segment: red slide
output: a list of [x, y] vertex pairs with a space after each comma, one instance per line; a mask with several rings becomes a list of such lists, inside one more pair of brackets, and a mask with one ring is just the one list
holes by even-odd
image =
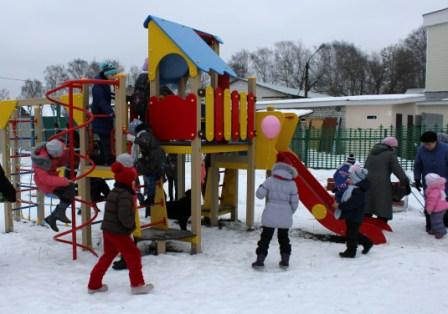
[[[334, 210], [332, 206], [334, 199], [317, 180], [295, 154], [291, 152], [281, 152], [291, 160], [298, 173], [296, 180], [296, 182], [299, 193], [300, 200], [305, 206], [322, 225], [333, 232], [339, 235], [345, 235], [345, 221], [334, 218]], [[371, 240], [375, 244], [381, 244], [386, 242], [386, 239], [382, 231], [392, 231], [388, 224], [373, 218], [365, 218], [361, 226], [360, 232]]]

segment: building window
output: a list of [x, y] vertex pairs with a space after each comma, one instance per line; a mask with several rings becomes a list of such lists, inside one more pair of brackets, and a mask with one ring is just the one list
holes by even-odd
[[377, 116], [375, 115], [369, 115], [368, 114], [367, 119], [371, 120], [372, 119], [377, 119]]

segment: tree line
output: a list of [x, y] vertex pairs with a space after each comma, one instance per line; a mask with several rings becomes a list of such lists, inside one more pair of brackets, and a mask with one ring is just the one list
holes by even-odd
[[[426, 46], [426, 34], [424, 28], [420, 27], [398, 43], [387, 47], [378, 52], [366, 53], [351, 43], [344, 41], [335, 41], [323, 44], [316, 49], [312, 50], [306, 47], [299, 41], [283, 41], [275, 43], [273, 47], [262, 47], [252, 51], [244, 49], [232, 55], [229, 64], [235, 71], [239, 77], [247, 77], [254, 74], [260, 82], [284, 86], [304, 91], [305, 89], [334, 96], [361, 95], [365, 94], [402, 93], [411, 88], [423, 88], [425, 84]], [[308, 64], [308, 79], [306, 74], [307, 62]]]

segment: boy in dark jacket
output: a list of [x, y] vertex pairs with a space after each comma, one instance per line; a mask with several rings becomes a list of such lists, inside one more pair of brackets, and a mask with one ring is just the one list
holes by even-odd
[[5, 200], [9, 202], [16, 202], [16, 191], [14, 187], [7, 178], [6, 179], [5, 173], [1, 165], [0, 166], [0, 202], [2, 202]]
[[[164, 175], [166, 162], [166, 156], [162, 148], [161, 148], [159, 140], [154, 136], [148, 125], [142, 122], [138, 123], [134, 120], [132, 123], [137, 124], [134, 132], [130, 127], [130, 132], [135, 134], [135, 138], [131, 136], [127, 137], [134, 143], [132, 150], [132, 156], [135, 161], [135, 166], [139, 174], [143, 175], [144, 183], [146, 191], [146, 200], [141, 196], [139, 200], [142, 205], [151, 206], [154, 202], [156, 182]], [[148, 210], [146, 216], [150, 215]]]
[[347, 258], [354, 258], [356, 254], [358, 243], [362, 244], [364, 248], [362, 252], [363, 254], [367, 254], [373, 245], [370, 240], [359, 232], [359, 229], [364, 216], [366, 201], [366, 193], [369, 188], [369, 183], [366, 178], [368, 171], [355, 165], [350, 168], [349, 184], [342, 196], [339, 204], [335, 202], [334, 206], [339, 208], [342, 212], [342, 218], [345, 219], [346, 225], [346, 241], [347, 249], [343, 252], [339, 253], [340, 257]]
[[[99, 117], [94, 119], [92, 123], [93, 132], [99, 136], [101, 140], [100, 142], [101, 156], [101, 164], [105, 165], [109, 165], [113, 162], [113, 158], [111, 150], [111, 141], [110, 141], [112, 129], [114, 128], [114, 112], [111, 105], [113, 96], [110, 85], [104, 84], [94, 84], [92, 91], [92, 99], [91, 110], [93, 114], [107, 115], [107, 117]], [[100, 72], [96, 77], [96, 79], [111, 80], [119, 71], [112, 63], [104, 63], [100, 65]]]
[[138, 175], [133, 165], [133, 160], [129, 154], [121, 154], [113, 164], [111, 168], [114, 174], [116, 182], [114, 188], [109, 194], [106, 201], [105, 212], [102, 225], [104, 244], [104, 252], [91, 272], [88, 287], [88, 293], [104, 292], [108, 290], [108, 286], [102, 283], [103, 276], [116, 256], [121, 253], [127, 264], [129, 269], [129, 275], [131, 283], [131, 294], [148, 294], [154, 287], [150, 284], [145, 284], [142, 272], [141, 257], [140, 252], [131, 237], [131, 234], [135, 228], [135, 193], [133, 187], [133, 183]]

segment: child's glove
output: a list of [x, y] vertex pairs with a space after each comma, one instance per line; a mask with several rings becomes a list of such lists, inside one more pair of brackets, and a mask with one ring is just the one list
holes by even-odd
[[135, 136], [131, 134], [127, 134], [126, 137], [128, 141], [133, 142], [134, 142], [135, 138]]

